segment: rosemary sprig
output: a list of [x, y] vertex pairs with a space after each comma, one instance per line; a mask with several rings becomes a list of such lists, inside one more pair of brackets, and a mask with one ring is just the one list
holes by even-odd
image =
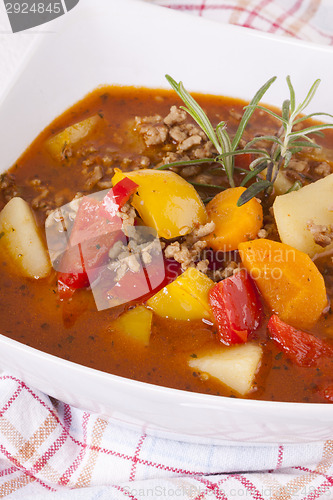
[[227, 131], [226, 123], [222, 121], [214, 128], [206, 114], [201, 107], [188, 92], [181, 81], [178, 84], [171, 76], [166, 75], [167, 80], [185, 104], [181, 109], [185, 110], [197, 123], [205, 133], [216, 149], [218, 153], [217, 157], [212, 159], [207, 159], [207, 162], [217, 161], [221, 163], [226, 173], [231, 188], [235, 186], [234, 177], [234, 155], [247, 125], [257, 105], [270, 86], [275, 81], [276, 77], [269, 79], [257, 92], [251, 101], [249, 106], [244, 113], [233, 140], [231, 140]]
[[[265, 140], [271, 142], [272, 146], [269, 155], [265, 154], [256, 159], [262, 169], [262, 171], [266, 169], [266, 180], [260, 180], [249, 187], [241, 196], [238, 201], [238, 206], [244, 204], [261, 191], [273, 187], [274, 183], [281, 168], [287, 167], [293, 155], [301, 151], [304, 147], [316, 148], [320, 148], [309, 135], [320, 133], [324, 130], [333, 127], [333, 123], [326, 123], [312, 125], [300, 130], [293, 130], [296, 125], [315, 116], [328, 116], [333, 118], [333, 116], [327, 113], [314, 113], [298, 117], [311, 102], [320, 83], [320, 78], [313, 83], [304, 100], [298, 105], [296, 105], [295, 91], [289, 75], [286, 79], [289, 91], [289, 98], [283, 102], [281, 116], [266, 107], [258, 105], [254, 106], [251, 103], [248, 108], [260, 109], [264, 111], [280, 121], [281, 127], [277, 136], [268, 136], [256, 137], [246, 145], [244, 149], [251, 148], [259, 141]], [[300, 189], [301, 184], [296, 181], [289, 191]], [[246, 183], [243, 181], [242, 186]]]
[[203, 163], [211, 163], [215, 162], [217, 157], [213, 158], [198, 159], [192, 160], [187, 160], [175, 162], [172, 162], [156, 167], [156, 170], [165, 170], [176, 167], [181, 167], [186, 166], [195, 165]]
[[[302, 114], [313, 98], [320, 83], [319, 78], [314, 82], [303, 101], [297, 105], [294, 88], [288, 75], [286, 79], [289, 91], [289, 98], [283, 102], [280, 115], [272, 110], [259, 104], [265, 93], [276, 79], [276, 76], [269, 79], [258, 91], [248, 105], [244, 107], [244, 112], [237, 130], [233, 138], [228, 135], [226, 122], [222, 121], [214, 128], [203, 109], [187, 91], [182, 82], [177, 83], [171, 76], [166, 75], [167, 80], [185, 104], [181, 109], [185, 110], [197, 123], [213, 144], [217, 152], [216, 156], [199, 160], [178, 161], [157, 167], [162, 170], [174, 167], [181, 167], [196, 164], [213, 163], [217, 164], [213, 169], [224, 169], [231, 187], [235, 187], [234, 172], [236, 168], [246, 174], [241, 183], [244, 187], [250, 182], [252, 183], [241, 196], [237, 202], [239, 207], [263, 191], [267, 192], [272, 190], [280, 169], [287, 167], [293, 155], [300, 152], [304, 148], [321, 148], [310, 135], [322, 135], [322, 131], [333, 127], [333, 123], [314, 124], [300, 130], [295, 130], [295, 126], [314, 117], [323, 116], [333, 117], [327, 113], [313, 113], [306, 115]], [[281, 125], [276, 135], [268, 135], [257, 137], [248, 142], [243, 149], [239, 149], [239, 144], [245, 129], [254, 111], [260, 109], [279, 121]], [[256, 157], [249, 165], [249, 171], [235, 167], [235, 155], [250, 153]], [[270, 150], [256, 148], [256, 144], [264, 140], [272, 144]], [[297, 180], [289, 191], [300, 189], [301, 183]], [[266, 171], [266, 179], [262, 178], [262, 171]], [[198, 183], [192, 183], [195, 185], [199, 184], [203, 187], [208, 187]], [[209, 186], [217, 188], [216, 184]]]

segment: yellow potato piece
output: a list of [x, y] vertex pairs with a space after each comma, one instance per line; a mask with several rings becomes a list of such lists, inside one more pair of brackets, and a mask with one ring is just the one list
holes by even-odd
[[45, 144], [47, 149], [54, 158], [58, 160], [62, 160], [62, 155], [65, 147], [74, 145], [92, 133], [101, 119], [100, 115], [95, 115], [87, 119], [77, 123], [65, 129], [61, 132], [47, 140]]
[[262, 355], [262, 350], [259, 345], [252, 343], [248, 343], [237, 346], [225, 348], [219, 348], [211, 352], [200, 355], [196, 358], [190, 360], [188, 363], [190, 367], [217, 379], [219, 379], [225, 385], [242, 395], [247, 394], [252, 388], [255, 376], [259, 368]]
[[124, 313], [114, 321], [112, 326], [118, 331], [123, 334], [140, 343], [145, 346], [149, 345], [149, 343], [151, 332], [152, 318], [153, 314], [152, 311], [141, 305], [140, 305]]
[[277, 197], [273, 205], [274, 214], [278, 229], [281, 241], [307, 254], [312, 257], [317, 253], [333, 248], [333, 244], [324, 248], [315, 243], [313, 235], [308, 228], [308, 223], [312, 222], [317, 225], [326, 226], [333, 225], [333, 174], [328, 176], [304, 187], [297, 191], [293, 192]]
[[126, 176], [131, 179], [139, 185], [138, 192], [133, 197], [132, 204], [146, 225], [155, 229], [160, 237], [170, 239], [188, 234], [198, 225], [205, 224], [208, 220], [206, 210], [195, 188], [181, 177], [174, 172], [145, 169], [138, 171], [128, 172], [124, 173], [117, 169], [112, 181], [114, 185]]
[[42, 278], [47, 276], [51, 271], [51, 265], [48, 253], [39, 231], [33, 214], [27, 202], [21, 198], [15, 197], [10, 200], [0, 213], [0, 246], [9, 257], [9, 261], [13, 263], [17, 272], [23, 276], [31, 278]]
[[190, 268], [174, 281], [165, 287], [147, 301], [147, 305], [152, 308], [157, 315], [178, 320], [183, 320], [210, 319], [211, 315], [208, 299], [208, 293], [215, 283], [202, 273], [194, 268]]
[[[280, 170], [277, 175], [276, 179], [274, 183], [274, 194], [277, 195], [282, 195], [286, 193], [293, 185], [293, 182], [286, 176], [285, 172]], [[267, 169], [266, 169], [261, 173], [261, 177], [266, 180]]]

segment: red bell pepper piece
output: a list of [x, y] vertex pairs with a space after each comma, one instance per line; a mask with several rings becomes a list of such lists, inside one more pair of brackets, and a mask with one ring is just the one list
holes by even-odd
[[268, 325], [269, 336], [273, 339], [282, 351], [289, 359], [299, 366], [304, 367], [314, 366], [321, 355], [333, 356], [333, 347], [332, 347], [320, 339], [313, 335], [295, 328], [285, 323], [275, 314], [273, 314], [270, 319]]
[[235, 155], [235, 166], [241, 168], [245, 169], [249, 169], [249, 166], [253, 160], [254, 159], [253, 154], [249, 153], [242, 153], [244, 154]]
[[112, 216], [116, 215], [119, 209], [125, 205], [129, 199], [137, 190], [139, 186], [133, 181], [129, 178], [125, 177], [114, 186], [107, 194], [102, 201], [100, 209], [100, 215], [105, 217]]
[[89, 279], [86, 273], [98, 267], [107, 259], [109, 250], [119, 236], [122, 226], [122, 220], [117, 214], [120, 208], [127, 202], [130, 197], [137, 189], [138, 185], [129, 179], [125, 178], [110, 190], [101, 202], [93, 198], [85, 197], [80, 204], [79, 208], [69, 240], [70, 247], [65, 253], [61, 262], [62, 270], [58, 275], [58, 289], [60, 300], [69, 299], [77, 289], [89, 286]]
[[258, 293], [253, 282], [244, 269], [218, 283], [210, 290], [209, 297], [209, 302], [218, 328], [220, 339], [224, 344], [229, 345], [240, 343], [245, 343], [248, 339], [249, 334], [253, 332], [259, 327], [262, 315], [262, 307]]

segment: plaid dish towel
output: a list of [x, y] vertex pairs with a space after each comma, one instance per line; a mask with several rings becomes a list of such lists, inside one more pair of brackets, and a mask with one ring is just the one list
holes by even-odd
[[[249, 446], [207, 445], [167, 440], [139, 433], [112, 422], [107, 422], [97, 415], [82, 411], [48, 397], [8, 373], [2, 373], [0, 377], [0, 498], [8, 497], [14, 500], [75, 499], [89, 500], [120, 499], [138, 500], [164, 498], [191, 500], [217, 499], [230, 500], [241, 498], [258, 500], [317, 499], [333, 499], [333, 438], [327, 442], [295, 445]], [[218, 21], [326, 44], [333, 44], [333, 0], [148, 0], [154, 3]], [[1, 55], [0, 68], [5, 66]]]
[[291, 498], [308, 499], [333, 498], [333, 440], [324, 443], [289, 445], [253, 446], [204, 445], [168, 440], [145, 435], [113, 423], [108, 423], [98, 416], [73, 408], [66, 404], [56, 401], [26, 385], [20, 380], [10, 375], [1, 375], [0, 380], [0, 423], [1, 429], [0, 452], [0, 499], [9, 495], [11, 499], [40, 500], [51, 498], [62, 500], [75, 499], [89, 500], [124, 499], [138, 500], [162, 498], [174, 498], [186, 500], [221, 499], [226, 500], [241, 498], [260, 500], [268, 499], [285, 500]]
[[322, 44], [333, 45], [333, 31], [332, 27], [333, 17], [333, 0], [147, 0], [153, 3], [216, 21], [242, 26], [274, 34], [289, 36]]

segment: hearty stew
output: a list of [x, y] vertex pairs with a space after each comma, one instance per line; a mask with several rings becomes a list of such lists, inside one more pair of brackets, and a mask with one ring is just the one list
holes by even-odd
[[293, 86], [288, 78], [290, 98], [283, 103], [282, 112], [258, 104], [273, 79], [267, 83], [249, 104], [237, 99], [208, 95], [189, 96], [183, 86], [168, 78], [176, 92], [129, 87], [99, 87], [51, 123], [9, 170], [0, 176], [0, 239], [1, 333], [20, 342], [68, 360], [117, 375], [164, 386], [216, 395], [255, 399], [320, 403], [333, 401], [333, 172], [333, 132], [330, 127], [301, 114], [317, 87], [317, 81], [301, 106], [296, 104]]

